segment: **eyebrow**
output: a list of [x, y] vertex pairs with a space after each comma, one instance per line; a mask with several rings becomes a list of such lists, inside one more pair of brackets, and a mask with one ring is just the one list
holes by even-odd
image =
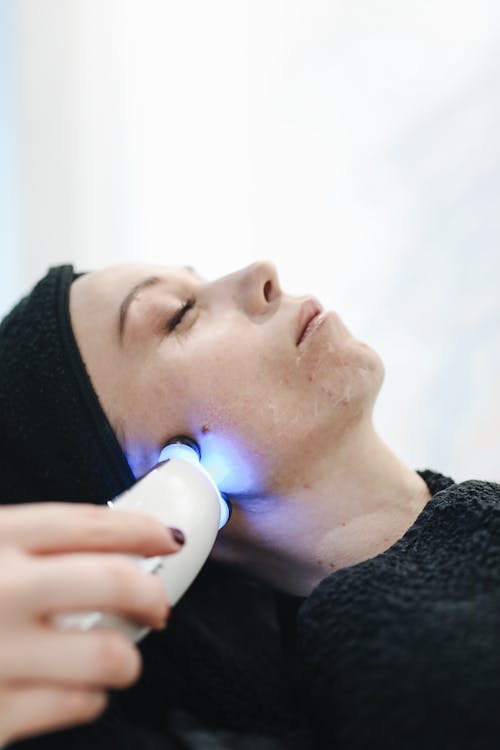
[[[163, 280], [157, 276], [149, 276], [132, 287], [123, 300], [120, 306], [119, 311], [118, 331], [120, 344], [121, 342], [122, 344], [125, 327], [127, 314], [131, 303], [139, 292], [146, 288], [151, 287], [159, 283]], [[181, 267], [194, 275], [198, 275], [197, 271], [191, 266], [187, 265]]]
[[144, 289], [153, 286], [162, 280], [156, 276], [151, 276], [144, 279], [132, 287], [123, 300], [119, 309], [119, 318], [118, 329], [120, 344], [123, 340], [123, 338], [127, 314], [131, 303], [139, 292]]

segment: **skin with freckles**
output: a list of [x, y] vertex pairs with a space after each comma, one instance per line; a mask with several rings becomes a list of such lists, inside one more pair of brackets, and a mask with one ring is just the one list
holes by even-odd
[[313, 297], [293, 297], [283, 292], [273, 264], [256, 263], [237, 272], [209, 282], [187, 268], [128, 265], [112, 267], [79, 277], [71, 287], [70, 309], [73, 331], [95, 389], [137, 478], [154, 466], [164, 445], [177, 435], [188, 435], [199, 443], [204, 463], [233, 502], [233, 517], [220, 535], [213, 554], [221, 559], [242, 565], [284, 591], [305, 595], [327, 573], [382, 552], [404, 534], [425, 504], [429, 494], [425, 483], [389, 450], [374, 431], [371, 414], [383, 379], [383, 365], [377, 353], [354, 337], [336, 313], [324, 311]]

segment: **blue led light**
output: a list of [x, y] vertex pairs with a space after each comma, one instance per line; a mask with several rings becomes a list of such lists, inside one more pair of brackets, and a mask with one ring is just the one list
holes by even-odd
[[214, 433], [203, 435], [201, 442], [202, 454], [202, 462], [205, 469], [212, 477], [220, 491], [234, 495], [253, 491], [258, 484], [257, 465], [257, 459], [238, 436], [229, 434], [221, 435]]
[[160, 454], [158, 461], [160, 462], [173, 459], [183, 459], [195, 465], [199, 465], [200, 461], [200, 457], [199, 453], [194, 446], [183, 442], [174, 442], [176, 443], [171, 443], [164, 447]]

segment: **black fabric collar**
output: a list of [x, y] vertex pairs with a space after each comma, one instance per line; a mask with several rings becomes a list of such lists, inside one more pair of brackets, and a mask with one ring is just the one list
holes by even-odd
[[429, 469], [419, 470], [417, 472], [426, 483], [432, 496], [449, 487], [455, 483], [453, 479]]

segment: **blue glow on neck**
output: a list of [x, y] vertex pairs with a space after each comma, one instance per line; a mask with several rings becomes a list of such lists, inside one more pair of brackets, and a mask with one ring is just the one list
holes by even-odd
[[230, 494], [246, 493], [253, 490], [257, 484], [256, 477], [256, 457], [252, 455], [251, 451], [242, 444], [240, 440], [233, 440], [228, 436], [222, 436], [211, 433], [200, 438], [201, 460], [204, 467], [214, 480], [220, 491]]

